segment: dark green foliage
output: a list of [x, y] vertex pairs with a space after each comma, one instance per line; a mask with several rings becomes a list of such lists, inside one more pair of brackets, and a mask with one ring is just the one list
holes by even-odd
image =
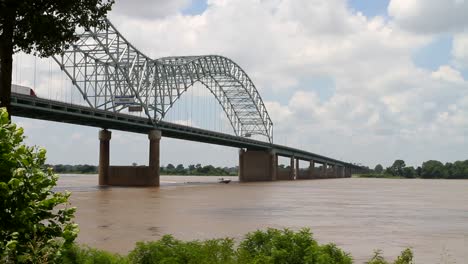
[[129, 254], [128, 258], [131, 263], [139, 263], [143, 264], [158, 263], [163, 263], [212, 264], [235, 263], [235, 256], [233, 248], [233, 240], [228, 238], [224, 239], [217, 239], [202, 241], [198, 241], [184, 242], [176, 239], [169, 235], [165, 235], [161, 240], [153, 242], [138, 242], [135, 249]]
[[59, 262], [65, 264], [122, 264], [129, 263], [126, 258], [119, 255], [100, 250], [94, 249], [87, 247], [81, 247], [74, 245], [64, 252], [61, 257]]
[[74, 173], [81, 174], [81, 173], [86, 174], [94, 174], [98, 172], [98, 168], [97, 166], [84, 164], [85, 165], [65, 165], [59, 164], [57, 165], [45, 165], [52, 168], [54, 172], [61, 174], [70, 174]]
[[412, 166], [410, 167], [404, 167], [403, 170], [403, 174], [402, 176], [406, 178], [415, 178], [416, 176], [416, 170]]
[[227, 168], [229, 167], [215, 167], [211, 165], [202, 166], [201, 164], [194, 165], [190, 165], [186, 168], [181, 164], [177, 165], [177, 167], [169, 163], [166, 167], [161, 166], [160, 171], [161, 175], [185, 175], [208, 176], [238, 176], [238, 171], [237, 167]]
[[444, 166], [440, 161], [430, 160], [431, 161], [427, 161], [422, 164], [422, 169], [421, 176], [424, 178], [446, 178], [446, 174]]
[[46, 150], [33, 147], [28, 147], [22, 144], [24, 137], [22, 128], [17, 128], [15, 124], [10, 123], [5, 109], [0, 107], [0, 240], [0, 263], [42, 263], [53, 262], [60, 254], [63, 249], [71, 245], [78, 233], [78, 227], [71, 221], [76, 208], [68, 208], [69, 193], [52, 192], [52, 188], [56, 185], [58, 177], [53, 174], [51, 169], [43, 170], [46, 154]]
[[247, 234], [246, 238], [241, 242], [238, 251], [238, 263], [277, 263], [300, 264], [304, 263], [315, 264], [329, 264], [340, 263], [347, 264], [353, 262], [350, 256], [332, 244], [321, 246], [314, 240], [309, 229], [303, 229], [297, 232], [286, 229], [282, 230], [272, 229], [268, 229], [265, 231], [258, 231]]
[[[392, 263], [395, 264], [414, 264], [413, 259], [413, 254], [411, 250], [409, 249], [405, 249], [397, 259]], [[379, 250], [374, 252], [374, 255], [370, 261], [366, 262], [366, 264], [390, 264], [390, 262], [386, 261], [382, 255], [382, 252]]]
[[[159, 240], [152, 242], [138, 242], [134, 250], [125, 257], [103, 251], [88, 248], [72, 247], [62, 255], [61, 263], [70, 264], [112, 264], [116, 263], [157, 264], [161, 263], [168, 264], [256, 264], [347, 264], [353, 263], [351, 256], [346, 253], [333, 244], [319, 245], [313, 238], [308, 228], [295, 232], [290, 230], [266, 229], [268, 230], [248, 233], [240, 243], [237, 249], [235, 249], [233, 240], [229, 238], [187, 242], [176, 239], [168, 234]], [[406, 249], [393, 264], [412, 264], [412, 250]], [[379, 250], [369, 263], [374, 264], [387, 264]]]
[[77, 27], [91, 28], [95, 26], [102, 27], [105, 25], [103, 19], [111, 8], [114, 0], [11, 0], [0, 0], [0, 106], [5, 106], [10, 111], [11, 80], [12, 68], [12, 58], [14, 53], [21, 51], [28, 53], [33, 53], [43, 57], [47, 57], [59, 53], [77, 39], [74, 33]]
[[425, 162], [420, 166], [415, 169], [414, 167], [406, 167], [404, 160], [396, 160], [391, 167], [386, 168], [382, 174], [377, 172], [381, 169], [377, 165], [373, 172], [364, 173], [360, 175], [360, 177], [369, 178], [398, 178], [402, 177], [406, 178], [410, 178], [445, 179], [468, 179], [468, 160], [462, 161], [457, 161], [453, 163], [446, 163], [445, 166], [442, 162], [434, 160], [430, 160]]
[[403, 170], [406, 166], [405, 162], [402, 160], [395, 160], [393, 164], [389, 169], [390, 174], [394, 176], [403, 176]]
[[383, 166], [380, 164], [379, 164], [375, 166], [374, 171], [375, 173], [380, 174], [383, 172]]
[[111, 8], [113, 1], [101, 0], [66, 0], [62, 1], [52, 0], [44, 0], [40, 1], [34, 0], [6, 0], [1, 1], [0, 10], [1, 21], [0, 26], [2, 30], [8, 30], [8, 26], [13, 27], [13, 34], [10, 39], [13, 44], [13, 48], [15, 52], [20, 50], [26, 53], [34, 52], [40, 56], [47, 57], [58, 53], [62, 50], [63, 46], [67, 47], [72, 41], [76, 40], [74, 33], [77, 26], [87, 28], [104, 25], [100, 19], [104, 18], [107, 13]]

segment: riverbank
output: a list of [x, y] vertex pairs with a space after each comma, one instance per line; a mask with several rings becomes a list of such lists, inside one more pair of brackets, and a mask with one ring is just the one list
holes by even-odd
[[411, 178], [406, 178], [399, 176], [395, 176], [388, 174], [354, 174], [353, 173], [352, 178], [373, 178], [390, 179], [409, 179]]
[[[242, 240], [237, 243], [231, 238], [212, 239], [208, 240], [183, 241], [168, 235], [164, 236], [159, 240], [151, 242], [138, 242], [133, 250], [126, 255], [121, 255], [100, 250], [76, 245], [64, 252], [61, 257], [61, 263], [106, 263], [110, 264], [133, 263], [189, 263], [230, 264], [271, 263], [308, 264], [349, 264], [353, 263], [353, 257], [332, 243], [321, 245], [314, 239], [309, 229], [302, 229], [298, 231], [273, 229], [269, 228], [265, 230], [259, 230], [246, 234]], [[392, 264], [413, 264], [413, 252], [409, 249], [405, 249]], [[377, 252], [365, 263], [372, 264], [391, 264], [385, 260], [381, 252]]]
[[97, 175], [76, 175], [59, 178], [58, 190], [72, 190], [71, 205], [77, 207], [76, 220], [81, 229], [77, 242], [108, 251], [125, 255], [134, 248], [137, 241], [154, 241], [166, 234], [173, 234], [176, 238], [186, 241], [230, 237], [240, 242], [246, 233], [271, 227], [279, 229], [288, 228], [295, 230], [308, 226], [313, 232], [316, 240], [322, 243], [335, 243], [343, 250], [351, 253], [357, 263], [364, 263], [372, 257], [373, 250], [382, 249], [387, 259], [394, 259], [407, 247], [412, 247], [417, 263], [463, 263], [468, 257], [466, 248], [468, 233], [468, 192], [468, 180], [410, 180], [355, 178], [245, 183], [236, 183], [237, 177], [232, 177], [233, 183], [220, 185], [215, 177], [161, 176], [161, 188], [144, 188], [98, 187]]

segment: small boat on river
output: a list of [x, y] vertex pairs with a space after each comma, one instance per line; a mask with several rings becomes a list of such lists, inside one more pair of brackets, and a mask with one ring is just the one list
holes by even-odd
[[231, 182], [231, 179], [229, 179], [219, 178], [218, 181], [219, 183], [223, 183], [227, 184]]

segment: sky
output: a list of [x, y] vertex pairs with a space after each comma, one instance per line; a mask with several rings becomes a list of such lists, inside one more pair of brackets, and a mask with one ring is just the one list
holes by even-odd
[[[111, 21], [128, 40], [150, 57], [214, 54], [223, 55], [233, 60], [248, 73], [262, 96], [274, 124], [275, 143], [284, 144], [339, 159], [373, 167], [378, 164], [389, 166], [397, 159], [404, 159], [408, 165], [417, 166], [426, 160], [435, 159], [444, 162], [468, 159], [468, 15], [468, 0], [184, 0], [118, 0], [109, 16]], [[25, 130], [27, 144], [42, 146], [48, 150], [48, 163], [98, 164], [98, 128], [87, 127], [20, 118], [14, 118]], [[212, 164], [218, 166], [234, 166], [238, 164], [238, 149], [164, 138], [161, 142], [161, 164]], [[113, 131], [111, 143], [111, 163], [117, 165], [148, 164], [148, 141], [145, 135]], [[18, 74], [25, 76], [33, 60], [23, 57], [23, 64], [18, 66], [13, 80], [25, 85], [35, 86], [39, 95], [44, 94], [46, 84], [59, 81], [47, 74], [46, 68], [59, 70], [57, 65], [42, 65], [44, 71], [33, 81], [24, 77], [18, 80]]]

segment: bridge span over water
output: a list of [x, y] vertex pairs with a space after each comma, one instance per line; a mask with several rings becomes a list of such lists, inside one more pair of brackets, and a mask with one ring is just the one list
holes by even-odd
[[[105, 28], [77, 31], [78, 40], [61, 54], [54, 59], [82, 96], [83, 104], [78, 104], [17, 94], [12, 94], [12, 107], [13, 115], [31, 118], [98, 127], [103, 128], [100, 132], [99, 181], [100, 185], [149, 186], [159, 186], [159, 142], [162, 136], [221, 145], [239, 148], [239, 181], [262, 181], [350, 177], [353, 170], [360, 168], [349, 163], [298, 149], [279, 145], [273, 143], [273, 124], [261, 97], [248, 75], [233, 60], [220, 56], [199, 56], [167, 57], [154, 60], [147, 57], [126, 40], [108, 20]], [[185, 126], [164, 121], [164, 117], [181, 96], [198, 83], [204, 85], [214, 96], [225, 113], [232, 127], [234, 135]], [[109, 166], [109, 148], [111, 137], [111, 129], [147, 134], [149, 139], [149, 166]], [[278, 167], [278, 156], [290, 157], [290, 166], [286, 169]], [[299, 170], [299, 160], [310, 162], [310, 166], [305, 170]], [[143, 117], [132, 114], [132, 109], [144, 112]], [[255, 135], [263, 140], [248, 138]], [[315, 164], [323, 164], [319, 168]]]

